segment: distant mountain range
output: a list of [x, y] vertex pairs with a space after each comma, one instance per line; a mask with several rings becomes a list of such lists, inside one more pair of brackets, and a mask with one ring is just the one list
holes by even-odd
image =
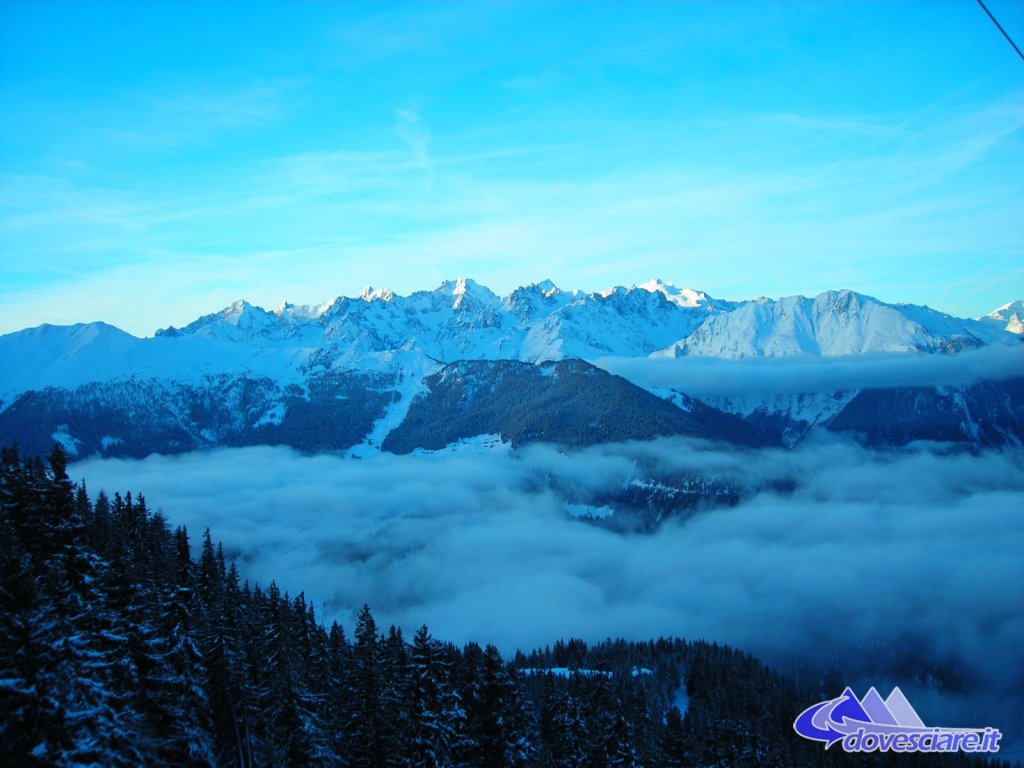
[[283, 444], [307, 451], [346, 451], [359, 456], [382, 449], [398, 452], [435, 448], [481, 434], [495, 434], [514, 444], [541, 441], [571, 445], [682, 434], [744, 445], [793, 444], [817, 427], [853, 433], [872, 445], [898, 445], [921, 438], [984, 445], [1019, 444], [1024, 436], [1024, 375], [961, 386], [806, 392], [791, 396], [737, 397], [727, 390], [699, 401], [682, 387], [649, 391], [589, 364], [605, 358], [818, 358], [948, 355], [991, 346], [1021, 347], [1022, 301], [1012, 302], [981, 319], [961, 319], [921, 306], [885, 303], [851, 291], [829, 291], [816, 296], [732, 302], [656, 280], [600, 293], [559, 290], [549, 280], [523, 287], [502, 298], [470, 279], [458, 279], [405, 297], [374, 289], [316, 306], [282, 305], [272, 312], [241, 301], [181, 328], [164, 328], [152, 338], [138, 338], [103, 323], [59, 327], [44, 325], [0, 337], [0, 442], [18, 441], [27, 452], [43, 452], [57, 439], [76, 457], [179, 452], [222, 445]]

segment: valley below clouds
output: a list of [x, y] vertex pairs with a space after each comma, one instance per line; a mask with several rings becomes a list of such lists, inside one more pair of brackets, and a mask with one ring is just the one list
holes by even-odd
[[[495, 642], [503, 652], [538, 647], [567, 637], [645, 639], [671, 635], [732, 644], [786, 670], [817, 676], [839, 669], [842, 683], [900, 681], [921, 684], [915, 703], [926, 721], [965, 716], [949, 725], [978, 725], [996, 713], [1007, 729], [1024, 718], [1019, 692], [1024, 685], [1020, 651], [1024, 641], [1024, 455], [1018, 450], [971, 453], [926, 444], [889, 452], [871, 451], [835, 438], [814, 439], [794, 450], [729, 450], [697, 441], [678, 439], [599, 446], [571, 453], [548, 446], [348, 459], [328, 455], [306, 456], [284, 447], [257, 447], [130, 460], [92, 459], [71, 466], [72, 479], [86, 479], [90, 492], [139, 491], [175, 525], [187, 525], [195, 548], [205, 527], [237, 562], [243, 578], [308, 596], [323, 620], [338, 619], [350, 633], [356, 612], [367, 602], [381, 625], [398, 624], [409, 634], [425, 622], [437, 636], [455, 642]], [[734, 506], [712, 507], [664, 522], [651, 534], [617, 532], [570, 516], [567, 507], [621, 487], [652, 463], [662, 472], [742, 479], [755, 488], [783, 478], [787, 490], [752, 493]]]

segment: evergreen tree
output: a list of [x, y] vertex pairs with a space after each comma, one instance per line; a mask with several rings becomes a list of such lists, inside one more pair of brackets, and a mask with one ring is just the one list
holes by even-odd
[[492, 766], [496, 768], [529, 765], [533, 758], [531, 740], [533, 734], [529, 732], [530, 717], [524, 710], [524, 703], [520, 700], [516, 686], [495, 646], [489, 644], [484, 650], [479, 678], [474, 690], [470, 708], [471, 764], [475, 766]]
[[340, 758], [347, 756], [349, 744], [347, 737], [347, 730], [353, 718], [351, 707], [354, 698], [346, 687], [349, 682], [345, 673], [353, 666], [351, 660], [352, 652], [342, 626], [333, 621], [327, 639], [327, 671], [324, 681], [324, 694], [322, 713], [322, 721], [327, 740], [327, 747], [330, 753]]
[[666, 723], [661, 742], [662, 764], [665, 768], [682, 768], [685, 764], [685, 757], [684, 734], [680, 710], [676, 706], [672, 706], [666, 716]]
[[[63, 724], [58, 702], [52, 697], [44, 695], [44, 675], [49, 663], [50, 645], [55, 639], [56, 620], [35, 580], [30, 556], [16, 534], [12, 514], [15, 501], [0, 508], [0, 606], [0, 667], [3, 671], [4, 684], [0, 688], [0, 765], [18, 765], [23, 759], [32, 765], [46, 765], [43, 755], [49, 754], [60, 740]], [[11, 459], [5, 450], [3, 477], [10, 480]], [[5, 486], [0, 493], [9, 492]]]
[[[174, 539], [176, 566], [175, 579], [163, 589], [158, 620], [159, 630], [156, 663], [149, 673], [148, 689], [154, 691], [158, 714], [158, 733], [160, 758], [170, 764], [186, 766], [208, 766], [214, 764], [214, 750], [209, 734], [206, 672], [197, 641], [201, 622], [196, 614], [199, 609], [194, 590], [195, 565], [191, 559], [187, 530], [181, 527], [176, 529]], [[132, 504], [128, 504], [129, 516], [133, 518]]]
[[364, 606], [357, 619], [351, 669], [347, 688], [351, 701], [348, 726], [350, 761], [351, 768], [385, 768], [387, 750], [384, 738], [387, 728], [384, 719], [383, 698], [383, 681], [381, 665], [381, 651], [375, 622], [368, 606]]
[[450, 768], [456, 764], [456, 756], [464, 738], [465, 716], [459, 695], [452, 686], [450, 667], [440, 643], [433, 639], [424, 624], [415, 634], [411, 652], [408, 687], [405, 698], [405, 743], [404, 764], [413, 768]]
[[221, 557], [217, 569], [218, 588], [212, 592], [217, 596], [208, 608], [205, 629], [201, 636], [201, 647], [207, 674], [207, 698], [210, 709], [209, 714], [216, 764], [228, 768], [247, 768], [252, 764], [243, 737], [242, 688], [244, 677], [239, 639], [240, 626], [238, 577], [234, 565], [222, 576], [222, 553], [218, 552]]

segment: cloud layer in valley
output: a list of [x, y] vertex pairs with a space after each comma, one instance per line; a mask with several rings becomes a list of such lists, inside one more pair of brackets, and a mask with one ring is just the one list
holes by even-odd
[[652, 388], [675, 388], [697, 398], [727, 393], [731, 396], [771, 394], [850, 391], [856, 389], [910, 386], [952, 386], [967, 385], [986, 380], [1000, 380], [1024, 375], [1024, 344], [1010, 344], [1005, 346], [994, 345], [953, 355], [860, 355], [853, 357], [819, 358], [808, 356], [781, 358], [726, 360], [693, 356], [678, 358], [600, 358], [595, 364], [640, 386]]
[[[72, 466], [73, 476], [86, 478], [91, 492], [138, 489], [175, 524], [187, 524], [195, 541], [206, 526], [237, 558], [244, 577], [308, 595], [324, 617], [352, 626], [354, 613], [367, 601], [381, 624], [398, 623], [408, 631], [425, 622], [437, 636], [456, 641], [494, 641], [504, 650], [539, 646], [570, 636], [594, 640], [615, 636], [637, 639], [673, 635], [732, 643], [783, 667], [836, 665], [853, 675], [871, 672], [863, 652], [877, 649], [954, 671], [956, 700], [974, 707], [978, 696], [1002, 703], [1002, 716], [1020, 722], [1024, 681], [1019, 652], [1024, 640], [1024, 529], [1024, 462], [1020, 453], [949, 453], [924, 447], [897, 453], [870, 452], [840, 441], [815, 442], [793, 451], [724, 452], [700, 443], [677, 439], [593, 448], [577, 455], [542, 446], [514, 452], [456, 453], [349, 460], [328, 456], [303, 457], [285, 448], [258, 447], [131, 461], [91, 460]], [[719, 509], [665, 524], [652, 535], [624, 535], [568, 518], [563, 500], [619, 487], [652, 461], [665, 472], [696, 470], [751, 480], [786, 477], [797, 483], [791, 496], [762, 493], [733, 508]], [[941, 704], [923, 704], [926, 722]]]

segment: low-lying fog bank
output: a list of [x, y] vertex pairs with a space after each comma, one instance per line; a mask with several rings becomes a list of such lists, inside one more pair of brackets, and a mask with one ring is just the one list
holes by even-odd
[[[367, 601], [381, 625], [397, 623], [410, 632], [424, 622], [441, 639], [494, 642], [504, 650], [541, 646], [563, 637], [644, 639], [668, 634], [735, 644], [783, 668], [826, 668], [883, 686], [888, 672], [938, 672], [947, 691], [938, 697], [919, 692], [914, 702], [928, 723], [1009, 727], [1022, 720], [1024, 621], [1024, 464], [1022, 452], [952, 453], [929, 447], [880, 454], [841, 442], [816, 442], [791, 451], [737, 452], [677, 439], [642, 444], [606, 445], [572, 455], [544, 446], [519, 450], [360, 459], [300, 455], [288, 449], [261, 447], [132, 460], [90, 460], [71, 467], [73, 478], [85, 478], [91, 491], [139, 490], [175, 524], [187, 524], [195, 544], [207, 526], [236, 558], [244, 578], [307, 593], [326, 620], [338, 619], [351, 631], [355, 612]], [[652, 461], [670, 470], [741, 474], [755, 481], [783, 477], [796, 480], [796, 490], [783, 496], [765, 492], [738, 504], [667, 523], [651, 535], [625, 535], [572, 519], [565, 511], [565, 494], [619, 487]]]

